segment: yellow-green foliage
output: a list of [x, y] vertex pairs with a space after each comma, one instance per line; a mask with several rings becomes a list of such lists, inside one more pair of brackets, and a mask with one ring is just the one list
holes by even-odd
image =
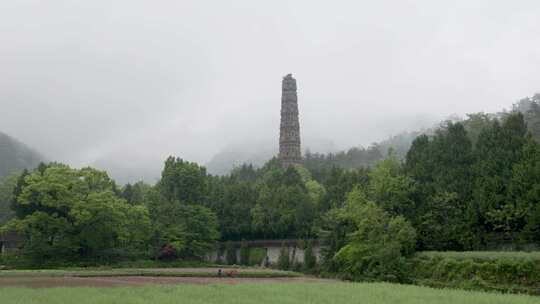
[[440, 287], [447, 287], [471, 289], [494, 290], [506, 292], [515, 292], [535, 294], [540, 295], [540, 256], [538, 252], [533, 253], [517, 252], [426, 252], [417, 254], [412, 260], [414, 272], [411, 276], [412, 280], [418, 284]]
[[103, 304], [113, 303], [118, 304], [128, 303], [133, 304], [146, 303], [173, 304], [191, 303], [222, 304], [242, 304], [249, 303], [270, 304], [309, 303], [314, 304], [331, 303], [335, 304], [348, 303], [391, 304], [524, 304], [540, 303], [539, 299], [531, 296], [517, 295], [505, 295], [494, 293], [475, 292], [455, 290], [432, 289], [423, 287], [376, 283], [282, 283], [276, 284], [203, 285], [152, 286], [129, 288], [62, 288], [40, 289], [12, 288], [0, 289], [1, 299], [2, 304], [22, 303], [27, 304], [65, 304], [69, 303], [88, 304], [98, 303]]
[[250, 266], [261, 265], [263, 261], [266, 256], [266, 250], [263, 248], [251, 248], [249, 258], [249, 264]]
[[347, 278], [359, 281], [378, 281], [407, 282], [406, 258], [414, 253], [414, 248], [416, 233], [408, 221], [401, 216], [393, 217], [373, 202], [368, 200], [360, 189], [356, 189], [349, 194], [341, 216], [350, 219], [354, 224], [355, 232], [348, 234], [349, 242], [336, 253], [333, 258], [340, 274]]

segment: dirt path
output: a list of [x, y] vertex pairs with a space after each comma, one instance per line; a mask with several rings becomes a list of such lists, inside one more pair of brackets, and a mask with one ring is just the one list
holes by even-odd
[[31, 277], [9, 278], [0, 278], [0, 287], [19, 287], [40, 288], [63, 287], [110, 287], [133, 286], [142, 286], [152, 284], [166, 284], [170, 285], [181, 284], [232, 284], [255, 283], [282, 283], [305, 282], [328, 282], [332, 280], [329, 280], [305, 277], [287, 278], [227, 278], [205, 277], [176, 277], [124, 276], [118, 277], [93, 277], [89, 278], [73, 277]]

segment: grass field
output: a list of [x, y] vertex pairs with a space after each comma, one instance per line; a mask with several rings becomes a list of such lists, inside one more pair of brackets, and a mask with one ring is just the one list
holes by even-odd
[[289, 283], [220, 285], [150, 285], [142, 287], [94, 288], [56, 288], [40, 289], [18, 288], [0, 288], [0, 303], [5, 304], [51, 304], [75, 303], [79, 304], [112, 303], [120, 304], [125, 303], [157, 303], [161, 304], [178, 303], [238, 304], [247, 303], [275, 304], [280, 303], [310, 303], [315, 304], [322, 303], [343, 304], [347, 303], [378, 304], [458, 304], [527, 304], [540, 303], [540, 298], [521, 295], [505, 295], [501, 294], [452, 290], [433, 289], [424, 287], [379, 283], [334, 283]]

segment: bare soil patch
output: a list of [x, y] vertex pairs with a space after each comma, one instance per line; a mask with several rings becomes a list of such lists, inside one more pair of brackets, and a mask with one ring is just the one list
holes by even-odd
[[168, 277], [160, 276], [156, 277], [148, 276], [128, 276], [110, 277], [105, 277], [12, 277], [0, 278], [0, 287], [18, 287], [41, 288], [66, 287], [111, 287], [134, 286], [141, 286], [155, 284], [164, 284], [168, 285], [183, 284], [232, 284], [257, 283], [283, 283], [306, 282], [329, 282], [333, 280], [322, 279], [307, 277], [281, 278], [231, 278], [225, 277], [221, 278], [213, 277]]

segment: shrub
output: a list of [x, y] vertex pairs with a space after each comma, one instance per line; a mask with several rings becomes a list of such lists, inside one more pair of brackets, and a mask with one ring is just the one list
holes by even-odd
[[4, 254], [0, 254], [0, 270], [3, 269], [20, 269], [31, 268], [34, 264], [32, 260], [24, 256], [20, 255], [16, 253], [2, 253]]
[[242, 240], [240, 247], [240, 253], [239, 251], [240, 257], [240, 264], [243, 265], [248, 265], [249, 263], [250, 249], [247, 244], [245, 240]]
[[250, 250], [249, 259], [249, 263], [247, 263], [251, 266], [261, 265], [262, 264], [266, 257], [266, 250], [263, 248], [251, 248]]
[[226, 260], [227, 264], [232, 265], [237, 264], [237, 258], [236, 249], [234, 245], [229, 240], [226, 245]]
[[334, 259], [339, 273], [355, 280], [365, 280], [369, 281], [378, 280], [398, 282], [408, 282], [407, 276], [408, 270], [406, 258], [414, 253], [416, 234], [414, 229], [407, 220], [400, 216], [392, 217], [381, 208], [361, 195], [357, 195], [353, 199], [349, 199], [341, 212], [341, 216], [350, 218], [355, 226], [354, 232], [350, 234], [350, 241], [335, 254]]
[[287, 270], [290, 268], [290, 264], [289, 249], [286, 245], [285, 247], [285, 243], [282, 243], [280, 251], [280, 254], [278, 258], [278, 268], [283, 270]]
[[313, 248], [312, 241], [308, 241], [304, 253], [304, 270], [306, 271], [310, 271], [314, 269], [316, 265], [316, 257], [313, 251]]
[[217, 251], [216, 264], [224, 264], [223, 257], [226, 251], [225, 251], [226, 249], [223, 243], [219, 243], [217, 247]]
[[504, 252], [427, 252], [417, 254], [411, 261], [411, 277], [414, 283], [427, 286], [472, 289], [507, 292], [518, 292], [534, 294], [540, 294], [540, 260], [536, 254]]
[[161, 260], [173, 260], [177, 258], [177, 252], [175, 248], [170, 244], [166, 244], [161, 247], [158, 254], [158, 259]]
[[429, 258], [433, 258], [438, 257], [443, 258], [447, 258], [459, 260], [470, 259], [476, 261], [503, 260], [533, 260], [540, 261], [540, 251], [531, 252], [515, 251], [460, 251], [462, 252], [454, 251], [424, 251], [418, 253], [417, 256]]
[[295, 260], [291, 263], [292, 265], [290, 266], [290, 270], [297, 272], [301, 272], [304, 268], [304, 264], [296, 260]]

